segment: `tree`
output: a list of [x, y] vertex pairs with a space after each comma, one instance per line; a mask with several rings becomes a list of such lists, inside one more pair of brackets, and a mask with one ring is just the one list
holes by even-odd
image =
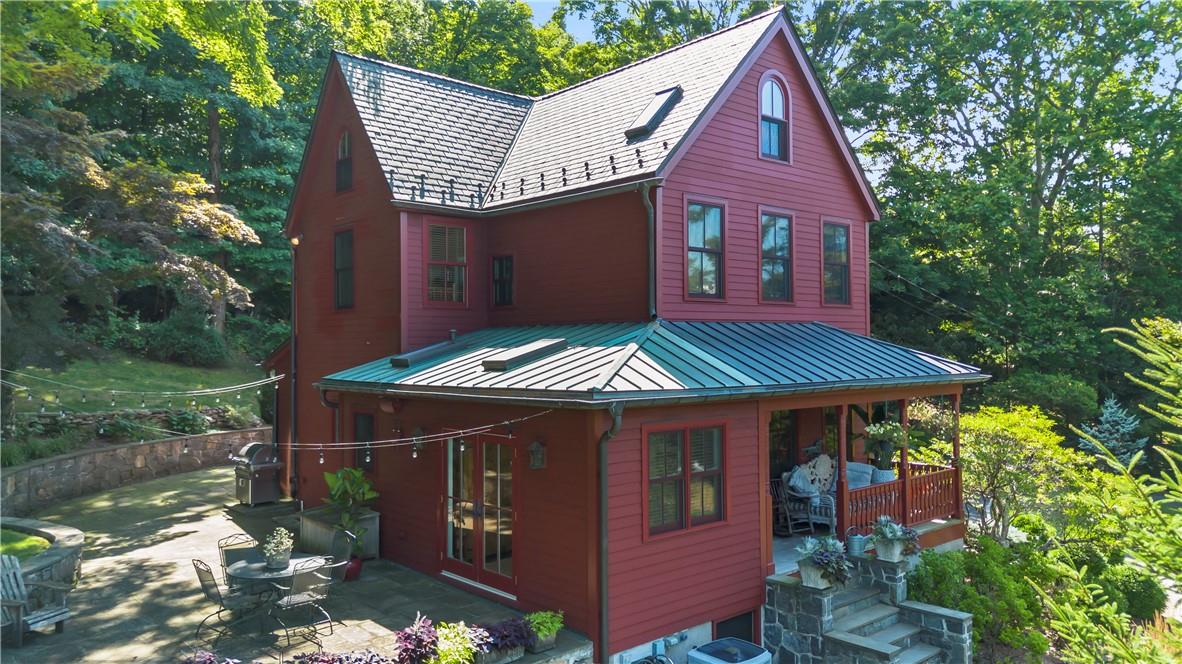
[[1099, 418], [1095, 426], [1084, 425], [1080, 428], [1087, 436], [1080, 438], [1080, 448], [1086, 452], [1099, 453], [1099, 449], [1089, 441], [1098, 439], [1122, 464], [1127, 465], [1133, 456], [1144, 448], [1148, 439], [1147, 437], [1135, 438], [1135, 434], [1140, 424], [1140, 419], [1130, 413], [1113, 397], [1109, 397], [1103, 404]]

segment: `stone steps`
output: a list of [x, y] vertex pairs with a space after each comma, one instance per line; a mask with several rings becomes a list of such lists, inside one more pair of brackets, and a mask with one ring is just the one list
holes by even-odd
[[847, 632], [862, 636], [875, 632], [895, 624], [898, 620], [899, 608], [880, 602], [850, 614], [833, 623], [832, 631]]
[[840, 592], [834, 595], [833, 602], [833, 618], [837, 620], [880, 603], [881, 593], [872, 587], [866, 586], [860, 586], [853, 589]]
[[898, 645], [907, 646], [911, 645], [910, 639], [922, 631], [921, 627], [909, 622], [897, 622], [895, 624], [873, 633], [869, 634], [866, 638], [876, 641]]
[[920, 644], [908, 648], [898, 653], [892, 660], [892, 664], [922, 664], [930, 662], [938, 661], [942, 653], [940, 649], [935, 646], [927, 644]]

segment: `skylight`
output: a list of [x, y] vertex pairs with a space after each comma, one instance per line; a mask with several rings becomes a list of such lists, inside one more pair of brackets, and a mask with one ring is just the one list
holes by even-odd
[[506, 371], [518, 367], [567, 348], [568, 344], [566, 339], [542, 339], [517, 347], [504, 350], [489, 356], [482, 361], [482, 368], [486, 371]]
[[683, 89], [679, 86], [675, 86], [655, 93], [652, 99], [625, 132], [627, 138], [636, 138], [652, 132], [660, 123], [681, 97]]

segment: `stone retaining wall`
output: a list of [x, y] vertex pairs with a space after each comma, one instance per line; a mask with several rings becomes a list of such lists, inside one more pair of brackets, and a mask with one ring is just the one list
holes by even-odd
[[26, 515], [60, 501], [151, 479], [211, 466], [229, 464], [229, 453], [235, 452], [248, 442], [268, 442], [271, 438], [271, 427], [188, 436], [114, 446], [95, 447], [0, 470], [0, 514], [7, 516]]
[[[74, 586], [81, 576], [81, 562], [84, 540], [84, 534], [76, 528], [30, 519], [7, 517], [2, 520], [3, 527], [44, 538], [50, 542], [50, 548], [21, 562], [21, 570], [26, 584], [31, 581], [47, 581]], [[39, 609], [44, 598], [38, 593], [31, 593], [29, 599], [31, 612]]]

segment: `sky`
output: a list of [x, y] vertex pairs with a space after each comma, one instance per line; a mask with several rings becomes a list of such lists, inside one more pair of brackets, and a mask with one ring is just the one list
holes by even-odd
[[[593, 36], [593, 25], [589, 18], [581, 20], [573, 16], [567, 16], [566, 29], [576, 41], [581, 42], [590, 41]], [[533, 23], [539, 26], [547, 22], [558, 4], [557, 0], [552, 1], [535, 1], [527, 2], [533, 12]]]

